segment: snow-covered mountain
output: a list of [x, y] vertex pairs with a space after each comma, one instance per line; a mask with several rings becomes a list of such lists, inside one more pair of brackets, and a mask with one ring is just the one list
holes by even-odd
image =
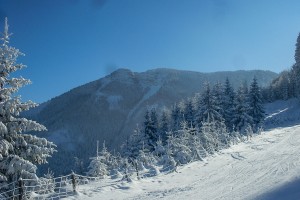
[[133, 131], [137, 124], [142, 124], [144, 117], [145, 109], [152, 106], [161, 107], [165, 106], [169, 107], [174, 103], [191, 96], [202, 90], [202, 86], [205, 81], [213, 83], [218, 82], [224, 82], [227, 76], [236, 89], [243, 81], [251, 82], [254, 76], [258, 79], [260, 86], [267, 86], [278, 74], [268, 71], [263, 71], [259, 70], [226, 72], [204, 73], [166, 69], [156, 69], [140, 73], [132, 72], [126, 69], [119, 69], [108, 76], [76, 88], [59, 96], [52, 99], [27, 113], [32, 118], [43, 124], [48, 128], [48, 132], [43, 134], [50, 140], [55, 142], [58, 146], [58, 151], [49, 162], [50, 164], [50, 169], [54, 170], [58, 175], [70, 172], [75, 162], [74, 158], [75, 156], [86, 160], [96, 152], [96, 141], [105, 142], [109, 148], [118, 150], [119, 147]]

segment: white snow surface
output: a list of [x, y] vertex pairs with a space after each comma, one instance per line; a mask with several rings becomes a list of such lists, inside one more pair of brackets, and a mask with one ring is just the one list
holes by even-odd
[[174, 172], [166, 174], [162, 173], [157, 176], [146, 178], [128, 183], [124, 181], [119, 181], [108, 179], [98, 182], [91, 182], [90, 184], [79, 186], [77, 195], [68, 197], [67, 199], [83, 199], [87, 200], [106, 199], [116, 200], [127, 199], [134, 200], [143, 199], [168, 199], [172, 200], [193, 199], [225, 200], [240, 199], [300, 199], [300, 129], [300, 125], [275, 129], [264, 132], [252, 138], [248, 141], [235, 145], [212, 156], [203, 161], [195, 162], [178, 168], [177, 172]]

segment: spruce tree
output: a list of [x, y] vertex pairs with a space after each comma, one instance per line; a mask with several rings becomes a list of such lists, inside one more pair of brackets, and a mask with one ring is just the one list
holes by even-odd
[[249, 97], [249, 114], [252, 118], [254, 131], [256, 131], [257, 128], [262, 125], [265, 115], [265, 113], [263, 105], [261, 92], [257, 82], [257, 80], [258, 79], [254, 78], [250, 86]]
[[33, 101], [24, 102], [21, 101], [21, 97], [16, 95], [21, 87], [30, 83], [30, 80], [21, 77], [17, 78], [10, 78], [11, 73], [26, 67], [22, 64], [17, 63], [17, 58], [23, 54], [16, 48], [9, 46], [11, 33], [9, 35], [7, 19], [5, 19], [5, 24], [4, 31], [1, 37], [2, 43], [0, 50], [0, 186], [16, 181], [20, 178], [38, 180], [36, 175], [37, 165], [40, 164], [47, 163], [46, 159], [55, 151], [55, 145], [44, 138], [41, 138], [27, 133], [33, 131], [45, 131], [46, 127], [34, 121], [19, 116], [21, 112], [37, 106]]
[[249, 124], [252, 125], [253, 121], [251, 116], [247, 113], [249, 113], [249, 104], [246, 92], [244, 87], [242, 86], [238, 88], [236, 99], [236, 105], [234, 115], [232, 121], [232, 122], [234, 125], [236, 130], [240, 132], [242, 134], [246, 134], [245, 130], [248, 126]]
[[166, 108], [164, 109], [163, 109], [160, 120], [159, 127], [159, 137], [163, 144], [167, 144], [166, 143], [168, 137], [168, 135], [167, 135], [170, 130], [169, 123], [170, 125], [170, 119], [169, 112]]
[[184, 117], [185, 103], [184, 101], [183, 101], [178, 104], [179, 103], [175, 103], [172, 107], [171, 114], [171, 125], [170, 129], [176, 134], [176, 131], [180, 129], [181, 125], [181, 121], [182, 122], [184, 121]]
[[[91, 157], [91, 161], [88, 167], [89, 169], [90, 170], [86, 173], [90, 176], [103, 178], [108, 175], [109, 175], [109, 170], [111, 170], [111, 155], [109, 151], [107, 149], [105, 145], [105, 141], [104, 140], [102, 149], [100, 152], [97, 152], [97, 156], [92, 158]], [[97, 146], [97, 151], [98, 151], [98, 147]]]
[[185, 122], [186, 122], [190, 125], [188, 126], [195, 126], [195, 121], [194, 123], [195, 118], [193, 102], [191, 98], [188, 98], [185, 102], [184, 114], [184, 118]]
[[224, 92], [223, 85], [219, 82], [218, 82], [213, 86], [212, 95], [214, 96], [215, 100], [216, 109], [218, 110], [216, 110], [221, 116], [223, 120], [224, 118], [224, 107], [223, 109], [224, 103]]
[[294, 46], [296, 46], [295, 53], [294, 57], [297, 65], [300, 65], [300, 34], [299, 32], [297, 39], [296, 45]]
[[196, 104], [196, 120], [199, 127], [201, 127], [203, 121], [211, 120], [222, 121], [223, 119], [221, 115], [218, 111], [220, 110], [220, 106], [219, 108], [216, 102], [216, 99], [211, 90], [210, 87], [209, 83], [206, 83], [204, 86], [204, 90], [198, 98], [197, 97]]
[[158, 133], [158, 122], [156, 110], [157, 109], [153, 108], [149, 111], [149, 110], [146, 111], [144, 124], [145, 136], [148, 140], [147, 142], [146, 140], [147, 146], [148, 144], [151, 148], [150, 151], [153, 151], [155, 146], [156, 141], [157, 142], [159, 138]]
[[225, 82], [224, 89], [224, 95], [223, 99], [224, 99], [223, 103], [224, 117], [226, 127], [230, 130], [234, 129], [233, 128], [232, 117], [234, 113], [235, 105], [235, 94], [233, 89], [228, 78], [227, 78]]
[[295, 85], [294, 96], [298, 97], [300, 94], [300, 34], [299, 32], [297, 39], [295, 53], [294, 58], [296, 63], [292, 66], [291, 73], [291, 79], [294, 85]]

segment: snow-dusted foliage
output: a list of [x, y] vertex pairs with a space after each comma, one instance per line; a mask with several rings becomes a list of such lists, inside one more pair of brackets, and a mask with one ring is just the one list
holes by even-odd
[[191, 126], [195, 126], [195, 112], [193, 100], [192, 98], [188, 98], [185, 102], [184, 117], [185, 122]]
[[[253, 127], [261, 127], [264, 110], [261, 104], [261, 93], [256, 80], [254, 79], [249, 92], [246, 82], [241, 86], [236, 95], [227, 78], [224, 88], [220, 83], [215, 84], [211, 89], [208, 83], [204, 84], [205, 89], [201, 94], [197, 94], [192, 98], [188, 98], [173, 106], [170, 112], [165, 108], [160, 112], [154, 109], [146, 111], [143, 130], [138, 127], [123, 146], [122, 150], [123, 159], [122, 164], [125, 177], [129, 177], [136, 172], [138, 177], [139, 172], [146, 171], [153, 174], [158, 168], [154, 166], [161, 166], [163, 170], [176, 170], [178, 165], [183, 165], [198, 160], [203, 160], [204, 158], [243, 140], [252, 137], [253, 132]], [[241, 137], [242, 134], [249, 137]]]
[[134, 131], [133, 134], [131, 134], [127, 141], [122, 145], [122, 155], [126, 157], [134, 158], [134, 159], [138, 157], [140, 153], [141, 149], [143, 151], [149, 151], [151, 147], [150, 147], [148, 142], [149, 140], [147, 135], [143, 132], [142, 131], [138, 125]]
[[149, 111], [148, 109], [145, 115], [145, 120], [144, 125], [145, 137], [149, 140], [145, 141], [147, 145], [148, 145], [152, 148], [150, 149], [153, 150], [156, 142], [157, 142], [159, 138], [158, 131], [158, 122], [156, 110], [157, 109], [153, 108]]
[[180, 128], [180, 124], [183, 120], [184, 115], [183, 110], [182, 108], [181, 110], [180, 104], [175, 103], [172, 107], [171, 114], [171, 120], [172, 118], [171, 126], [171, 130], [173, 130], [174, 131], [179, 129]]
[[227, 78], [225, 82], [223, 96], [223, 105], [224, 117], [225, 123], [228, 129], [231, 130], [233, 129], [232, 116], [234, 115], [235, 103], [235, 95], [234, 90], [231, 85], [229, 79]]
[[170, 132], [170, 124], [171, 118], [170, 114], [171, 115], [169, 110], [165, 108], [162, 111], [159, 122], [159, 131], [158, 129], [159, 140], [161, 140], [163, 144], [164, 143], [166, 142], [168, 135], [169, 130]]
[[218, 103], [216, 99], [216, 96], [214, 96], [209, 83], [205, 83], [204, 86], [205, 89], [204, 90], [202, 94], [195, 97], [196, 99], [196, 119], [199, 127], [201, 126], [201, 122], [208, 119], [215, 120], [223, 120], [222, 114], [218, 112], [222, 110], [218, 105]]
[[295, 63], [292, 67], [291, 72], [291, 81], [294, 86], [294, 93], [297, 98], [300, 94], [300, 32], [297, 38], [295, 53], [294, 57], [295, 59]]
[[263, 121], [265, 117], [265, 112], [263, 106], [262, 100], [262, 96], [256, 78], [254, 78], [253, 81], [250, 86], [249, 97], [249, 114], [252, 118], [253, 122], [253, 126], [255, 130], [262, 126]]
[[245, 130], [250, 123], [250, 126], [253, 122], [253, 121], [252, 117], [248, 114], [250, 108], [248, 103], [247, 92], [245, 88], [246, 87], [241, 86], [238, 90], [237, 92], [236, 101], [236, 105], [234, 115], [232, 121], [237, 131], [238, 131], [242, 134], [246, 134]]
[[[103, 178], [109, 175], [110, 175], [110, 171], [117, 167], [115, 165], [115, 160], [113, 159], [111, 154], [107, 149], [105, 145], [105, 142], [103, 142], [103, 146], [101, 151], [100, 152], [97, 152], [97, 156], [92, 158], [91, 157], [91, 161], [88, 167], [89, 169], [90, 170], [86, 173], [90, 176]], [[98, 151], [98, 149], [96, 150]]]
[[23, 55], [17, 48], [9, 46], [10, 36], [8, 29], [7, 19], [5, 19], [5, 24], [4, 31], [1, 37], [2, 43], [0, 47], [0, 187], [8, 183], [16, 181], [20, 178], [38, 180], [38, 177], [36, 176], [37, 164], [47, 163], [46, 159], [55, 151], [55, 145], [44, 138], [40, 138], [26, 133], [32, 131], [43, 131], [47, 128], [36, 122], [19, 116], [22, 111], [25, 111], [38, 105], [31, 101], [25, 102], [21, 102], [21, 97], [16, 95], [19, 89], [25, 85], [29, 84], [30, 80], [21, 77], [17, 78], [12, 78], [10, 74], [25, 67], [23, 64], [17, 63], [17, 57]]

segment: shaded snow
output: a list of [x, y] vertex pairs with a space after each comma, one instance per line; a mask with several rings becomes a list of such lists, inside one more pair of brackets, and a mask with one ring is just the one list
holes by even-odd
[[50, 136], [47, 139], [57, 145], [63, 145], [64, 147], [64, 149], [66, 149], [70, 151], [75, 151], [76, 148], [75, 147], [74, 143], [73, 143], [67, 130], [59, 130], [52, 132]]
[[273, 103], [266, 104], [265, 108], [266, 108], [267, 117], [265, 119], [265, 124], [266, 128], [286, 127], [287, 126], [298, 125], [300, 121], [300, 103], [299, 99], [293, 98], [295, 99], [283, 100], [279, 100]]
[[160, 90], [161, 86], [162, 85], [153, 85], [155, 86], [151, 86], [140, 101], [133, 107], [129, 113], [128, 112], [126, 123], [124, 124], [127, 124], [129, 120], [130, 120], [132, 116], [138, 109], [142, 104], [143, 103], [152, 96], [154, 95]]
[[109, 96], [107, 97], [107, 101], [109, 104], [109, 109], [111, 110], [118, 109], [120, 108], [119, 103], [123, 98], [122, 96], [118, 95], [111, 95], [113, 96]]

